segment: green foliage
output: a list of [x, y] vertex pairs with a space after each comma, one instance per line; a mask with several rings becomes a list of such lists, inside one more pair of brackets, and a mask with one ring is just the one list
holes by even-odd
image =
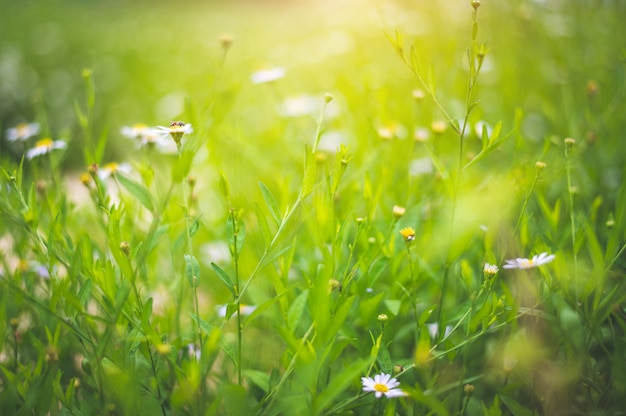
[[[453, 0], [441, 2], [393, 2], [378, 8], [374, 24], [368, 3], [334, 2], [307, 5], [190, 3], [183, 8], [167, 4], [98, 4], [2, 2], [0, 59], [0, 283], [0, 414], [323, 415], [448, 415], [623, 414], [625, 409], [626, 293], [624, 289], [626, 238], [626, 193], [623, 151], [618, 151], [626, 120], [620, 110], [626, 90], [622, 44], [626, 9], [618, 2], [487, 2]], [[362, 377], [395, 376], [404, 395], [378, 398], [363, 389]], [[39, 123], [31, 137], [9, 140], [29, 126], [11, 129], [23, 121]], [[533, 254], [555, 254], [544, 264], [531, 263]], [[258, 64], [271, 58], [278, 67], [260, 73]], [[30, 148], [65, 143], [33, 157]], [[163, 128], [131, 127], [137, 120]]]

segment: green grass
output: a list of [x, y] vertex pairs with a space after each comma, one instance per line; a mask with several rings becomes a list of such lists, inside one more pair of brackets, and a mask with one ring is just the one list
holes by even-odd
[[[625, 216], [624, 158], [620, 142], [626, 120], [621, 107], [625, 93], [624, 6], [616, 2], [486, 2], [473, 10], [471, 1], [445, 1], [431, 4], [346, 2], [133, 3], [59, 2], [3, 2], [0, 23], [0, 125], [3, 131], [24, 122], [38, 122], [41, 132], [25, 141], [0, 140], [0, 414], [138, 414], [493, 415], [624, 414], [626, 325], [624, 285]], [[138, 147], [120, 129], [138, 122], [167, 127], [174, 119], [194, 126], [173, 153]], [[382, 373], [396, 376], [406, 397], [378, 399], [363, 390], [361, 378]], [[503, 269], [506, 260], [554, 253], [554, 261], [527, 270]], [[24, 154], [44, 137], [65, 141], [68, 147], [29, 160]], [[286, 68], [285, 77], [256, 85], [250, 76], [262, 66]], [[296, 97], [314, 108], [295, 118], [285, 114], [285, 100]], [[129, 165], [106, 179], [97, 175], [112, 162]], [[485, 263], [500, 267], [494, 276], [484, 272]]]

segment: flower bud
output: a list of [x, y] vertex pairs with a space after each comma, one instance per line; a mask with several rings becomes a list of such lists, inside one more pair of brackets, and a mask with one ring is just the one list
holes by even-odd
[[406, 210], [404, 207], [396, 205], [394, 205], [392, 212], [394, 216], [396, 219], [400, 218], [405, 215], [406, 211]]

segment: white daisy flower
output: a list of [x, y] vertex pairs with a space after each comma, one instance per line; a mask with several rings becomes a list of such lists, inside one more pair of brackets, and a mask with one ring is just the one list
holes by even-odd
[[102, 180], [104, 180], [112, 176], [113, 176], [119, 172], [127, 174], [131, 172], [131, 167], [128, 163], [123, 163], [119, 164], [115, 162], [111, 162], [104, 165], [98, 169], [98, 177]]
[[284, 77], [286, 74], [286, 69], [281, 67], [274, 67], [272, 68], [266, 68], [255, 71], [251, 76], [251, 81], [255, 84], [269, 83]]
[[34, 147], [30, 149], [26, 152], [26, 158], [30, 160], [36, 157], [49, 153], [53, 150], [66, 148], [67, 144], [63, 141], [59, 140], [55, 141], [49, 138], [45, 138], [36, 142]]
[[152, 130], [150, 127], [142, 123], [137, 123], [132, 126], [126, 126], [122, 127], [121, 132], [125, 137], [135, 140], [140, 140], [147, 134]]
[[506, 264], [502, 267], [505, 269], [527, 269], [537, 267], [550, 262], [555, 259], [555, 255], [545, 252], [534, 256], [530, 259], [526, 258], [519, 258], [508, 260], [506, 260]]
[[193, 131], [192, 125], [179, 121], [174, 121], [167, 127], [161, 126], [157, 126], [157, 130], [161, 136], [165, 136], [169, 135], [173, 138], [177, 146], [180, 147], [182, 136], [186, 134], [191, 134]]
[[299, 117], [309, 115], [314, 115], [318, 112], [319, 102], [315, 97], [308, 95], [299, 95], [301, 96], [290, 97], [286, 98], [281, 104], [280, 109], [281, 114], [287, 117]]
[[170, 125], [166, 127], [162, 126], [156, 126], [159, 132], [164, 135], [168, 135], [189, 134], [193, 132], [192, 125], [179, 121], [174, 121]]
[[385, 373], [374, 375], [374, 378], [368, 377], [361, 377], [364, 392], [374, 392], [376, 398], [380, 398], [384, 395], [388, 398], [406, 396], [407, 394], [402, 390], [397, 388], [400, 384], [396, 379]]
[[485, 263], [484, 268], [484, 274], [488, 276], [494, 276], [499, 270], [498, 266], [487, 263]]
[[6, 130], [6, 137], [8, 141], [23, 141], [29, 138], [38, 134], [40, 130], [40, 123], [21, 123], [16, 126]]

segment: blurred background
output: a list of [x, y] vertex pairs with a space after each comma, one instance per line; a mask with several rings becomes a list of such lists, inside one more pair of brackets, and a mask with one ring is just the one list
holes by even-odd
[[[82, 69], [93, 69], [96, 92], [94, 133], [108, 136], [105, 160], [123, 161], [129, 159], [129, 141], [120, 134], [121, 127], [141, 123], [164, 126], [177, 119], [194, 123], [197, 132], [205, 137], [212, 165], [257, 182], [274, 166], [286, 176], [300, 174], [303, 144], [310, 145], [324, 92], [335, 97], [327, 113], [326, 134], [321, 143], [332, 150], [342, 142], [364, 163], [382, 152], [402, 152], [408, 145], [388, 145], [388, 138], [410, 139], [424, 133], [442, 116], [429, 99], [416, 100], [414, 90], [421, 86], [397, 56], [384, 33], [401, 32], [407, 45], [414, 44], [424, 68], [434, 67], [438, 98], [453, 117], [463, 117], [467, 75], [466, 50], [471, 41], [471, 1], [453, 0], [436, 2], [353, 0], [319, 1], [194, 1], [177, 2], [119, 1], [1, 1], [0, 23], [0, 126], [3, 131], [19, 123], [37, 121], [42, 125], [41, 135], [66, 139], [70, 144], [63, 163], [69, 171], [83, 171], [85, 167], [83, 135], [76, 120], [75, 105], [84, 105], [85, 92]], [[626, 114], [621, 108], [624, 97], [624, 50], [626, 3], [618, 1], [511, 1], [484, 1], [478, 11], [478, 41], [489, 50], [478, 82], [476, 97], [481, 101], [469, 120], [472, 126], [503, 124], [505, 134], [516, 129], [517, 144], [502, 149], [504, 157], [489, 158], [488, 169], [510, 168], [511, 157], [521, 165], [563, 157], [561, 153], [547, 152], [546, 141], [560, 142], [564, 136], [582, 141], [589, 167], [580, 173], [581, 192], [614, 194], [622, 180], [623, 152], [615, 151], [621, 143]], [[252, 77], [258, 70], [276, 68], [285, 74], [272, 82], [257, 82]], [[1, 153], [18, 161], [25, 149], [2, 140]], [[473, 128], [467, 148], [470, 154], [481, 149]], [[404, 172], [412, 168], [408, 159], [397, 166]], [[451, 161], [456, 147], [450, 134]], [[281, 158], [262, 157], [279, 152]], [[436, 150], [445, 153], [446, 143]]]

